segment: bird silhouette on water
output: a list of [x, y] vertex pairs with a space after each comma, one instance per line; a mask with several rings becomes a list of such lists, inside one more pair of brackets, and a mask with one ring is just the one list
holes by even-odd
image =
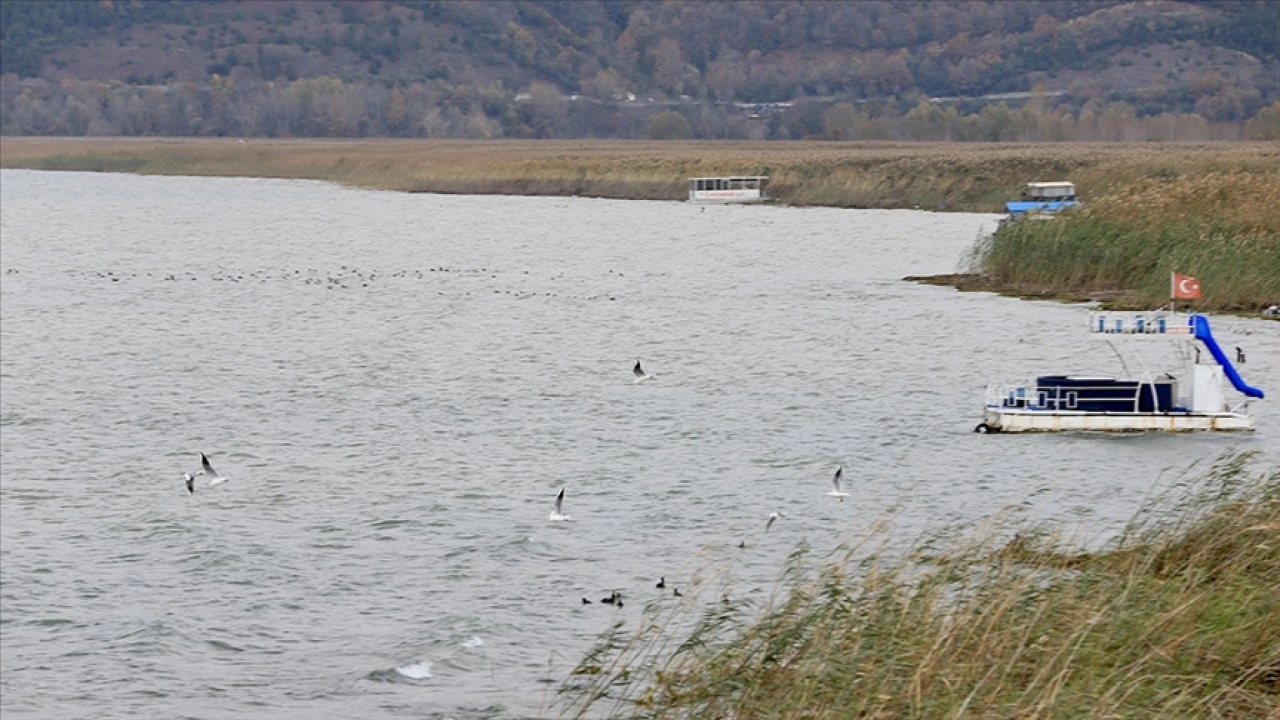
[[832, 489], [825, 495], [838, 498], [840, 502], [844, 502], [844, 500], [849, 494], [843, 491], [841, 483], [843, 473], [842, 466], [838, 465], [834, 474], [831, 480]]
[[552, 512], [548, 516], [548, 521], [568, 521], [571, 519], [569, 515], [563, 513], [563, 502], [565, 494], [565, 489], [561, 488], [555, 500]]
[[665, 577], [662, 577], [658, 582], [655, 587], [661, 589], [661, 588], [665, 588]]
[[207, 456], [203, 452], [199, 452], [199, 457], [201, 464], [201, 469], [197, 470], [196, 475], [198, 476], [202, 475], [209, 478], [208, 485], [212, 487], [228, 482], [230, 478], [219, 474], [212, 466]]
[[641, 366], [641, 363], [638, 359], [633, 368], [634, 383], [641, 383], [649, 381], [654, 377], [644, 371]]
[[771, 512], [768, 518], [766, 525], [765, 532], [767, 532], [778, 518], [782, 517], [786, 517], [786, 513], [782, 511]]

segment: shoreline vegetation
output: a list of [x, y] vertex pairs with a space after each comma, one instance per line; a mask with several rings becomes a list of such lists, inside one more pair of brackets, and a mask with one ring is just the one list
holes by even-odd
[[794, 552], [771, 596], [758, 607], [743, 601], [724, 579], [729, 570], [685, 584], [685, 597], [654, 599], [634, 631], [616, 626], [583, 658], [560, 691], [561, 717], [730, 718], [1150, 718], [1177, 719], [1277, 717], [1280, 697], [1280, 468], [1258, 468], [1248, 453], [1227, 453], [1210, 467], [1185, 475], [1141, 509], [1114, 540], [1092, 552], [1059, 530], [1019, 521], [1008, 511], [975, 528], [923, 538], [905, 553], [886, 538], [891, 517], [824, 560], [814, 561], [803, 546]]
[[1053, 143], [1011, 144], [858, 142], [398, 140], [0, 137], [0, 167], [28, 169], [323, 180], [361, 188], [408, 192], [568, 196], [677, 201], [685, 199], [687, 177], [768, 174], [767, 193], [780, 205], [1001, 213], [1028, 181], [1071, 180], [1079, 190], [1083, 208], [1053, 222], [1015, 222], [976, 242], [971, 255], [955, 275], [911, 279], [1031, 298], [1104, 301], [1114, 308], [1151, 308], [1166, 304], [1170, 270], [1198, 277], [1206, 295], [1188, 308], [1253, 314], [1280, 301], [1280, 142], [1166, 143]]

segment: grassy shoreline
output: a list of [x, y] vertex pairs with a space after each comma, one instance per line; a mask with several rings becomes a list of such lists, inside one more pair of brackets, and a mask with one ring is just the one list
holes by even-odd
[[768, 193], [781, 205], [856, 208], [915, 208], [1000, 213], [1027, 181], [1069, 179], [1076, 183], [1086, 208], [1082, 222], [1019, 224], [975, 249], [969, 274], [953, 278], [958, 286], [1032, 298], [1103, 299], [1118, 307], [1160, 306], [1169, 269], [1201, 278], [1207, 296], [1195, 308], [1251, 313], [1280, 302], [1280, 142], [1110, 144], [1106, 143], [1010, 144], [853, 142], [397, 140], [4, 137], [0, 139], [0, 167], [171, 175], [233, 176], [323, 180], [363, 188], [410, 192], [570, 196], [683, 201], [688, 177], [742, 174], [769, 175]]
[[960, 211], [1000, 212], [1028, 180], [1072, 179], [1086, 198], [1106, 188], [1134, 183], [1143, 178], [1241, 171], [1261, 175], [1280, 175], [1280, 142], [1157, 144], [963, 144], [959, 143], [630, 141], [313, 140], [156, 138], [66, 138], [4, 137], [0, 139], [0, 167], [14, 168], [327, 180], [358, 187], [413, 192], [495, 194], [576, 195], [629, 199], [684, 200], [687, 177], [736, 174], [769, 174], [769, 194], [785, 205], [861, 208], [938, 208]]
[[1280, 712], [1280, 468], [1254, 468], [1247, 454], [1230, 454], [1141, 509], [1116, 540], [1097, 552], [1076, 551], [1060, 531], [1012, 523], [1007, 516], [956, 540], [924, 540], [901, 557], [891, 557], [873, 531], [841, 555], [820, 563], [806, 562], [803, 549], [796, 551], [771, 599], [759, 608], [721, 601], [719, 589], [701, 598], [655, 601], [633, 633], [616, 628], [582, 661], [561, 692], [564, 717], [838, 718], [1264, 718]]
[[1199, 278], [1203, 297], [1186, 304], [1190, 308], [1254, 314], [1280, 302], [1280, 199], [1280, 172], [1266, 175], [1234, 172], [1145, 179], [1104, 194], [1083, 206], [1051, 221], [1028, 220], [1006, 224], [974, 246], [972, 269], [986, 283], [1059, 296], [1080, 296], [1106, 300], [1111, 306], [1151, 308], [1168, 303], [1171, 271]]

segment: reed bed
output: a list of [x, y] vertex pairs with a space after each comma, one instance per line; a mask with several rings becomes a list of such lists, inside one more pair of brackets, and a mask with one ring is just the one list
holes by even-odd
[[1280, 179], [1280, 173], [1216, 172], [1201, 175], [1142, 179], [1128, 185], [1108, 187], [1107, 193], [1052, 221], [1028, 220], [1006, 224], [975, 247], [973, 268], [995, 285], [1065, 294], [1104, 295], [1125, 290], [1121, 305], [1152, 308], [1169, 302], [1171, 270], [1199, 278], [1203, 297], [1189, 306], [1222, 310], [1256, 311], [1280, 302]]
[[1000, 212], [1004, 201], [1016, 197], [1025, 181], [1066, 179], [1076, 182], [1086, 200], [1103, 188], [1130, 184], [1145, 177], [1178, 177], [1240, 171], [1271, 178], [1280, 175], [1280, 143], [1122, 144], [968, 144], [956, 143], [628, 141], [314, 140], [138, 138], [49, 138], [13, 137], [0, 139], [0, 166], [14, 168], [265, 177], [328, 180], [361, 187], [415, 192], [574, 195], [633, 199], [682, 200], [689, 176], [771, 175], [768, 191], [779, 203], [858, 208], [913, 208]]
[[927, 541], [897, 557], [870, 535], [844, 554], [813, 569], [803, 548], [794, 554], [772, 599], [759, 609], [721, 600], [717, 587], [711, 599], [685, 597], [681, 605], [651, 605], [635, 633], [615, 627], [583, 661], [561, 691], [562, 717], [673, 718], [1141, 718], [1280, 718], [1280, 469], [1258, 469], [1249, 455], [1232, 453], [1201, 472], [1185, 475], [1171, 491], [1148, 504], [1111, 545], [1093, 553], [1064, 550], [1070, 543], [1062, 533], [1012, 526], [1007, 518], [945, 543]]

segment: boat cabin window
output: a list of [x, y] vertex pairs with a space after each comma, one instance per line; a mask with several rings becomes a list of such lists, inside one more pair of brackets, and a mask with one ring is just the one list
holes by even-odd
[[738, 190], [749, 189], [761, 189], [763, 177], [727, 177], [725, 178], [694, 178], [690, 180], [690, 189], [696, 191]]
[[1032, 182], [1026, 184], [1022, 193], [1023, 199], [1040, 202], [1073, 201], [1077, 198], [1074, 184], [1069, 182]]

